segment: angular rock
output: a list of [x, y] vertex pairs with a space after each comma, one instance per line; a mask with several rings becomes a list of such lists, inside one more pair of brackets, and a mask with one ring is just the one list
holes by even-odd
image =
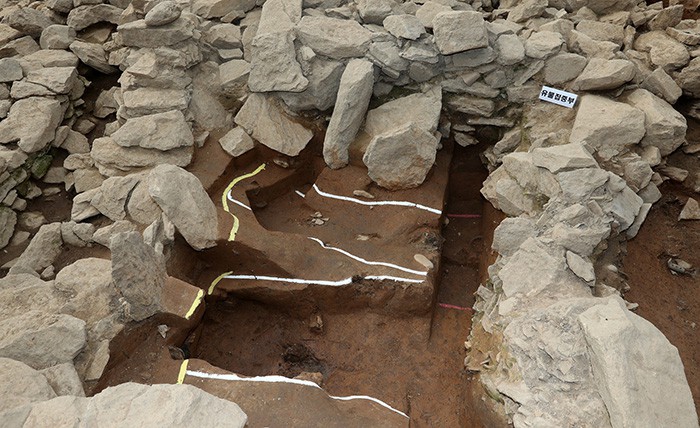
[[363, 157], [363, 162], [368, 168], [368, 174], [378, 185], [391, 190], [407, 189], [419, 186], [425, 179], [435, 160], [437, 150], [438, 140], [429, 132], [413, 124], [409, 124], [395, 130], [374, 137], [370, 143]]
[[663, 9], [647, 23], [649, 30], [653, 31], [660, 30], [664, 30], [669, 27], [674, 27], [680, 23], [683, 17], [684, 8], [682, 4], [678, 4]]
[[544, 79], [547, 84], [552, 85], [559, 85], [572, 80], [579, 76], [586, 66], [587, 62], [586, 57], [572, 53], [561, 53], [549, 58], [546, 62], [544, 68]]
[[247, 11], [251, 9], [256, 5], [253, 1], [251, 6], [249, 2], [238, 0], [193, 0], [191, 7], [192, 12], [203, 18], [208, 19], [223, 17], [233, 10]]
[[82, 62], [100, 72], [107, 74], [111, 74], [117, 72], [116, 68], [110, 65], [107, 59], [107, 55], [102, 45], [95, 43], [88, 43], [77, 40], [70, 44], [69, 48]]
[[251, 137], [241, 128], [239, 127], [233, 129], [223, 136], [219, 141], [223, 149], [233, 157], [238, 157], [254, 148], [254, 143]]
[[429, 0], [422, 5], [416, 12], [416, 17], [420, 20], [424, 27], [429, 29], [433, 28], [433, 21], [436, 16], [440, 13], [445, 12], [452, 12], [452, 7], [439, 3], [436, 1]]
[[191, 162], [193, 149], [190, 147], [186, 147], [170, 150], [165, 152], [154, 149], [146, 149], [139, 147], [132, 147], [126, 148], [117, 144], [109, 137], [103, 137], [95, 140], [92, 147], [91, 154], [101, 172], [109, 173], [109, 170], [104, 168], [112, 168], [124, 171], [128, 171], [135, 168], [140, 168], [164, 164], [170, 164], [185, 167]]
[[645, 118], [644, 112], [626, 104], [610, 100], [606, 98], [594, 95], [585, 95], [580, 98], [579, 110], [570, 137], [570, 142], [586, 144], [590, 147], [595, 149], [603, 159], [610, 159], [628, 147], [637, 144], [644, 136], [646, 131], [644, 126]]
[[528, 57], [539, 59], [545, 59], [554, 54], [558, 53], [565, 41], [562, 35], [559, 33], [551, 31], [540, 31], [532, 34], [525, 42], [525, 52]]
[[61, 233], [62, 239], [65, 244], [74, 246], [75, 247], [85, 247], [91, 240], [95, 230], [95, 226], [89, 223], [77, 223], [73, 221], [61, 223]]
[[523, 60], [525, 56], [525, 49], [523, 44], [519, 37], [513, 34], [502, 34], [496, 41], [494, 46], [498, 54], [498, 62], [503, 65], [513, 65]]
[[545, 148], [537, 148], [532, 151], [532, 156], [534, 165], [545, 168], [551, 172], [556, 173], [572, 169], [596, 167], [597, 163], [593, 157], [581, 144], [573, 143]]
[[0, 83], [11, 82], [21, 80], [23, 77], [23, 72], [22, 67], [20, 63], [17, 59], [13, 58], [2, 58], [0, 61]]
[[52, 24], [51, 20], [43, 13], [39, 10], [27, 7], [23, 7], [21, 8], [17, 8], [10, 12], [6, 17], [6, 23], [11, 27], [33, 38], [39, 38], [43, 30], [47, 27]]
[[523, 22], [531, 18], [538, 17], [542, 15], [548, 5], [547, 1], [543, 0], [526, 0], [516, 4], [508, 13], [508, 20], [515, 22]]
[[[607, 302], [592, 307], [579, 315], [578, 320], [582, 328], [598, 389], [607, 409], [613, 426], [633, 426], [642, 421], [649, 421], [652, 425], [665, 426], [693, 426], [697, 424], [697, 415], [678, 351], [651, 323], [625, 309], [623, 302], [610, 297]], [[654, 352], [647, 351], [654, 348]]]
[[44, 369], [40, 372], [46, 379], [51, 387], [59, 397], [67, 395], [73, 396], [84, 397], [85, 393], [83, 387], [82, 382], [73, 364], [71, 363], [65, 363]]
[[661, 68], [657, 68], [645, 78], [641, 85], [642, 88], [651, 92], [657, 96], [662, 98], [671, 104], [674, 104], [682, 94], [682, 88]]
[[221, 49], [229, 49], [242, 48], [241, 35], [241, 28], [232, 24], [217, 24], [210, 28], [205, 37], [206, 41], [216, 48]]
[[296, 34], [302, 44], [311, 48], [314, 52], [331, 58], [338, 59], [357, 57], [363, 56], [368, 49], [373, 34], [355, 21], [337, 19], [333, 18], [310, 16], [304, 16], [296, 27]]
[[306, 72], [309, 83], [308, 87], [304, 91], [297, 93], [283, 93], [279, 94], [282, 99], [287, 106], [294, 111], [299, 111], [317, 109], [315, 110], [324, 111], [330, 109], [335, 103], [339, 88], [341, 77], [345, 68], [342, 62], [334, 60], [327, 60], [313, 54], [312, 58], [302, 67]]
[[26, 405], [36, 402], [47, 401], [57, 396], [43, 375], [22, 362], [7, 358], [0, 358], [0, 413], [5, 412]]
[[617, 59], [607, 60], [600, 58], [591, 58], [583, 71], [573, 83], [572, 88], [576, 90], [597, 90], [614, 89], [632, 80], [636, 73], [636, 69], [633, 63], [627, 60]]
[[291, 120], [283, 111], [275, 99], [259, 94], [251, 94], [235, 118], [235, 122], [246, 130], [257, 141], [272, 149], [289, 156], [297, 156], [306, 146], [313, 136], [312, 132], [298, 123]]
[[118, 291], [129, 304], [129, 316], [135, 321], [141, 321], [159, 312], [162, 307], [162, 289], [167, 275], [163, 259], [149, 246], [144, 243], [139, 232], [127, 232], [115, 235], [110, 244], [112, 255], [112, 279]]
[[46, 88], [50, 91], [56, 94], [68, 94], [73, 88], [77, 84], [78, 76], [77, 70], [73, 67], [48, 67], [32, 71], [27, 74], [26, 81], [32, 83], [40, 85]]
[[618, 45], [622, 45], [624, 38], [624, 28], [622, 25], [618, 25], [586, 19], [579, 22], [576, 26], [576, 30], [588, 36], [594, 40], [612, 42]]
[[391, 34], [398, 38], [402, 38], [412, 40], [417, 40], [421, 35], [425, 33], [425, 28], [419, 19], [413, 15], [405, 14], [398, 15], [392, 15], [385, 18], [383, 22], [383, 27]]
[[492, 248], [500, 254], [504, 256], [509, 256], [515, 253], [522, 244], [529, 238], [533, 238], [537, 235], [536, 225], [533, 220], [521, 217], [510, 217], [504, 219], [497, 227], [494, 232]]
[[113, 306], [118, 296], [111, 277], [111, 263], [109, 259], [86, 258], [79, 260], [64, 268], [56, 274], [55, 285], [56, 289], [71, 296], [71, 300], [61, 308], [61, 312], [81, 319], [91, 325], [108, 316], [115, 310]]
[[119, 233], [127, 232], [136, 231], [136, 225], [128, 220], [119, 220], [107, 226], [101, 228], [96, 231], [93, 236], [92, 241], [96, 243], [104, 246], [108, 248], [110, 244], [112, 236], [113, 236]]
[[17, 101], [12, 105], [8, 117], [0, 122], [0, 143], [4, 144], [15, 141], [19, 141], [18, 145], [25, 153], [32, 153], [44, 149], [54, 138], [56, 129], [62, 120], [64, 110], [59, 101], [45, 98], [33, 97]]
[[406, 125], [411, 124], [432, 134], [437, 130], [442, 104], [442, 93], [439, 87], [434, 87], [424, 93], [418, 93], [399, 98], [388, 102], [368, 112], [365, 122], [364, 129], [367, 134], [373, 137], [402, 128]]
[[111, 177], [103, 181], [99, 189], [100, 189], [91, 200], [91, 204], [103, 214], [113, 221], [123, 220], [126, 216], [125, 206], [132, 191], [141, 179], [141, 175], [133, 174], [121, 177]]
[[146, 225], [150, 224], [157, 219], [161, 217], [162, 211], [149, 195], [148, 188], [148, 178], [139, 182], [133, 190], [127, 204], [126, 210], [130, 218], [141, 225]]
[[180, 426], [190, 424], [202, 426], [230, 426], [234, 428], [244, 428], [248, 419], [238, 405], [210, 394], [196, 387], [188, 385], [170, 385], [162, 384], [149, 386], [135, 383], [125, 383], [114, 387], [108, 388], [91, 398], [77, 397], [61, 397], [33, 405], [24, 426], [38, 426], [47, 421], [56, 421], [55, 426], [79, 426], [83, 424], [91, 426], [100, 426], [112, 424], [116, 421], [132, 426]]
[[577, 254], [568, 250], [566, 253], [566, 259], [568, 267], [580, 278], [589, 283], [595, 281], [595, 274], [593, 264], [589, 261], [586, 260]]
[[643, 89], [638, 89], [626, 95], [625, 101], [634, 107], [644, 112], [646, 133], [640, 144], [644, 146], [654, 146], [658, 148], [662, 156], [668, 155], [674, 151], [684, 143], [687, 129], [687, 122], [685, 117], [664, 100]]
[[372, 92], [374, 83], [374, 68], [371, 62], [360, 59], [356, 59], [349, 62], [342, 75], [334, 109], [325, 137], [323, 152], [325, 163], [332, 168], [341, 168], [347, 165], [349, 161], [349, 146], [355, 138], [364, 119]]
[[108, 4], [96, 4], [94, 5], [87, 5], [79, 6], [71, 10], [67, 18], [67, 25], [76, 31], [80, 31], [92, 25], [102, 22], [108, 22], [112, 24], [119, 24], [121, 14], [124, 11], [118, 7]]
[[488, 39], [485, 22], [480, 12], [468, 11], [455, 11], [453, 12], [443, 12], [436, 15], [433, 21], [433, 27], [435, 42], [440, 52], [444, 55], [452, 54], [469, 50], [488, 47]]
[[72, 361], [84, 347], [86, 342], [86, 335], [85, 322], [72, 316], [60, 314], [50, 314], [32, 309], [21, 315], [5, 319], [0, 326], [0, 356], [20, 361], [37, 370]]
[[357, 5], [359, 16], [365, 24], [372, 24], [381, 25], [384, 19], [391, 15], [395, 9], [398, 9], [398, 4], [393, 0], [358, 0]]
[[687, 67], [683, 68], [678, 75], [677, 82], [684, 92], [688, 93], [696, 97], [700, 97], [700, 57], [691, 60]]
[[163, 46], [171, 46], [189, 39], [193, 37], [195, 24], [193, 20], [182, 17], [170, 23], [155, 27], [151, 27], [143, 20], [139, 20], [120, 25], [117, 29], [121, 43], [126, 46], [132, 47], [149, 48], [155, 48]]
[[180, 168], [170, 165], [159, 165], [151, 171], [149, 178], [149, 193], [151, 197], [160, 207], [188, 243], [196, 250], [200, 250], [214, 246], [217, 237], [218, 225], [216, 208], [199, 181], [194, 175]]
[[308, 85], [308, 80], [304, 76], [296, 57], [294, 46], [294, 35], [291, 31], [284, 33], [277, 32], [259, 35], [253, 39], [252, 46], [254, 54], [250, 67], [250, 77], [248, 81], [248, 86], [252, 92], [268, 92], [277, 91], [302, 92]]
[[61, 222], [54, 223], [43, 225], [31, 241], [29, 245], [18, 259], [10, 270], [10, 273], [28, 271], [40, 272], [52, 264], [61, 252], [62, 243], [61, 232]]
[[652, 31], [638, 36], [634, 43], [634, 48], [639, 51], [648, 52], [651, 60], [652, 64], [663, 68], [667, 71], [679, 68], [684, 66], [688, 63], [690, 56], [685, 46], [662, 31]]
[[15, 227], [17, 223], [17, 215], [12, 209], [8, 207], [0, 206], [0, 249], [6, 247], [10, 241], [15, 231]]
[[181, 9], [175, 2], [166, 0], [157, 4], [145, 15], [144, 20], [148, 26], [155, 27], [169, 24], [179, 18], [181, 14]]
[[692, 198], [688, 198], [687, 202], [682, 210], [679, 215], [678, 220], [700, 220], [700, 205], [697, 200]]
[[[528, 238], [508, 260], [498, 273], [498, 277], [502, 280], [503, 293], [507, 297], [511, 297], [518, 293], [533, 295], [543, 290], [552, 284], [557, 284], [565, 272], [565, 260], [563, 254], [555, 255], [540, 241], [536, 238]], [[535, 271], [531, 266], [539, 266]]]
[[156, 149], [164, 151], [182, 147], [191, 147], [194, 142], [191, 130], [185, 119], [184, 115], [178, 110], [128, 119], [124, 125], [111, 135], [113, 141], [123, 147], [137, 146], [148, 149]]
[[251, 70], [251, 64], [245, 60], [239, 59], [235, 59], [224, 63], [219, 66], [219, 74], [221, 83], [222, 91], [226, 96], [237, 97], [243, 95], [248, 81], [248, 77]]

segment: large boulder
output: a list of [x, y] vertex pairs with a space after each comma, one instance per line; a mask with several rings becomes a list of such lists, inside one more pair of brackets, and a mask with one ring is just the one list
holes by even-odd
[[289, 118], [276, 99], [260, 94], [252, 93], [248, 98], [235, 118], [235, 122], [246, 130], [257, 141], [272, 149], [289, 156], [297, 156], [306, 146], [313, 136], [312, 131]]
[[110, 315], [117, 297], [117, 293], [112, 280], [111, 261], [107, 259], [86, 258], [79, 260], [64, 268], [56, 275], [54, 287], [59, 291], [71, 296], [70, 301], [62, 307], [61, 312], [83, 320], [90, 325]]
[[486, 25], [481, 13], [473, 11], [456, 11], [452, 12], [444, 12], [437, 14], [432, 23], [434, 32], [435, 42], [438, 48], [443, 55], [447, 55], [470, 50], [488, 47], [488, 37], [486, 29]]
[[153, 169], [148, 178], [149, 186], [149, 194], [172, 222], [188, 243], [196, 250], [200, 250], [214, 246], [217, 237], [218, 227], [216, 208], [196, 176], [180, 168], [170, 165], [160, 165]]
[[417, 127], [431, 133], [436, 132], [442, 107], [442, 92], [440, 87], [433, 87], [425, 92], [413, 94], [390, 101], [368, 112], [363, 130], [369, 135], [373, 137], [395, 130], [409, 124], [413, 124]]
[[640, 110], [626, 104], [595, 95], [585, 95], [580, 98], [579, 108], [570, 137], [570, 142], [586, 144], [595, 149], [603, 159], [609, 159], [625, 150], [630, 146], [637, 144], [645, 136], [645, 114]]
[[7, 358], [0, 358], [0, 415], [9, 410], [36, 402], [47, 401], [57, 396], [43, 375], [36, 370], [21, 362]]
[[115, 143], [124, 147], [137, 146], [148, 149], [156, 149], [165, 151], [177, 148], [192, 146], [194, 141], [190, 128], [180, 110], [174, 110], [167, 112], [144, 116], [130, 119], [111, 136]]
[[61, 223], [56, 222], [54, 223], [42, 225], [38, 232], [31, 241], [29, 245], [18, 259], [10, 270], [10, 273], [33, 272], [40, 272], [52, 264], [61, 252], [63, 243], [61, 232]]
[[219, 398], [191, 385], [169, 385], [165, 384], [145, 385], [134, 383], [125, 383], [117, 386], [108, 388], [91, 398], [65, 396], [34, 404], [22, 426], [26, 427], [51, 425], [52, 426], [109, 426], [114, 424], [147, 427], [180, 426], [192, 425], [203, 426], [229, 426], [235, 428], [244, 428], [248, 419], [239, 406], [232, 402]]
[[435, 160], [437, 149], [438, 141], [433, 134], [413, 124], [409, 124], [402, 127], [374, 137], [367, 148], [363, 160], [368, 169], [369, 177], [382, 187], [392, 190], [404, 189], [416, 187], [423, 183]]
[[37, 310], [31, 310], [20, 315], [4, 319], [0, 327], [0, 356], [14, 359], [22, 362], [36, 369], [43, 369], [55, 365], [72, 361], [84, 347], [87, 339], [85, 322], [70, 315], [58, 314], [52, 314]]
[[371, 62], [360, 59], [356, 59], [349, 62], [342, 76], [334, 110], [325, 136], [323, 152], [325, 163], [332, 168], [340, 168], [346, 166], [349, 161], [349, 147], [361, 126], [365, 116], [372, 92], [374, 83], [374, 68]]
[[636, 69], [633, 63], [627, 60], [617, 59], [608, 60], [600, 58], [591, 58], [584, 70], [573, 83], [572, 88], [576, 90], [584, 90], [582, 91], [614, 89], [631, 80], [635, 75]]
[[367, 52], [373, 34], [354, 20], [344, 20], [319, 16], [303, 16], [296, 28], [297, 36], [302, 44], [309, 47], [319, 54], [335, 59], [339, 59], [363, 56]]

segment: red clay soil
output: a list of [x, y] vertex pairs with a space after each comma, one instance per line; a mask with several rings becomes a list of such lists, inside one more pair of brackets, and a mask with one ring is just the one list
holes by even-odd
[[688, 196], [698, 198], [698, 194], [690, 191], [677, 184], [666, 184], [661, 187], [663, 198], [653, 206], [637, 237], [627, 244], [627, 255], [624, 259], [624, 271], [628, 276], [631, 289], [625, 296], [626, 300], [639, 304], [638, 314], [651, 322], [664, 333], [671, 343], [678, 348], [697, 408], [700, 408], [700, 276], [676, 275], [668, 269], [667, 262], [670, 257], [676, 257], [691, 263], [700, 273], [700, 221], [678, 221], [678, 216]]
[[[481, 218], [451, 218], [443, 231], [442, 279], [433, 313], [420, 316], [398, 316], [361, 309], [340, 313], [317, 313], [309, 318], [300, 318], [281, 309], [255, 302], [231, 298], [224, 301], [210, 302], [192, 348], [192, 357], [203, 359], [216, 366], [244, 375], [280, 374], [292, 377], [303, 372], [319, 372], [323, 374], [323, 387], [332, 395], [371, 395], [409, 414], [415, 427], [459, 427], [495, 426], [482, 420], [471, 396], [473, 378], [463, 368], [464, 343], [470, 329], [473, 294], [478, 285], [480, 259], [482, 255]], [[486, 175], [478, 159], [478, 149], [460, 150], [455, 153], [451, 173], [451, 194], [446, 213], [481, 214], [482, 200], [478, 192]], [[322, 319], [322, 328], [315, 327], [316, 314]]]

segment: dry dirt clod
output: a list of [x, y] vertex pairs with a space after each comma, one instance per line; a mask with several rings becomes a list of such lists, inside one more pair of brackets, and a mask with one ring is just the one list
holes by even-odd
[[166, 325], [164, 324], [160, 324], [162, 325], [158, 325], [157, 329], [158, 329], [159, 334], [165, 339], [170, 328]]
[[312, 316], [309, 322], [309, 328], [312, 332], [317, 333], [321, 333], [323, 330], [323, 320], [321, 316], [317, 314]]

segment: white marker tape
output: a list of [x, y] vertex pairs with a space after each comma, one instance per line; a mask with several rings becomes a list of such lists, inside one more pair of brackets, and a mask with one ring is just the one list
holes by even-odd
[[539, 95], [539, 99], [569, 108], [573, 108], [576, 101], [578, 97], [578, 95], [568, 92], [546, 86], [543, 86], [541, 91]]
[[325, 249], [336, 251], [353, 259], [367, 265], [378, 266], [383, 266], [403, 271], [415, 275], [426, 276], [427, 272], [422, 271], [414, 270], [397, 265], [389, 263], [383, 262], [377, 262], [369, 261], [354, 255], [344, 250], [338, 248], [332, 247], [326, 245], [319, 239], [312, 237], [307, 237], [310, 239], [318, 243]]
[[300, 196], [300, 197], [305, 198], [305, 194], [304, 194], [301, 192], [297, 190], [295, 190], [295, 193]]
[[[246, 275], [225, 275], [224, 279], [254, 280], [263, 281], [271, 281], [298, 284], [318, 285], [329, 286], [342, 286], [351, 284], [354, 281], [352, 277], [337, 281], [321, 280], [309, 280], [293, 278], [284, 278], [268, 276]], [[389, 280], [398, 282], [417, 283], [421, 283], [425, 280], [417, 279], [413, 279], [383, 275], [374, 276], [370, 275], [363, 278], [369, 280]]]
[[[187, 370], [186, 374], [193, 377], [209, 379], [234, 381], [255, 382], [280, 383], [287, 383], [308, 386], [323, 389], [314, 382], [304, 380], [287, 378], [287, 377], [273, 375], [269, 376], [241, 377], [235, 374], [218, 374]], [[349, 396], [343, 397], [329, 396], [333, 399], [347, 401], [357, 399], [369, 400], [405, 417], [408, 418], [406, 414], [392, 407], [380, 400], [369, 396]]]
[[227, 195], [228, 200], [250, 211], [252, 211], [252, 209], [243, 203], [237, 200], [233, 199], [230, 193], [229, 193], [228, 197]]
[[332, 194], [321, 191], [316, 184], [313, 184], [313, 189], [320, 195], [328, 198], [342, 200], [359, 204], [369, 206], [402, 206], [411, 207], [427, 211], [439, 215], [443, 214], [441, 210], [436, 209], [419, 204], [405, 201], [364, 201], [359, 199]]

